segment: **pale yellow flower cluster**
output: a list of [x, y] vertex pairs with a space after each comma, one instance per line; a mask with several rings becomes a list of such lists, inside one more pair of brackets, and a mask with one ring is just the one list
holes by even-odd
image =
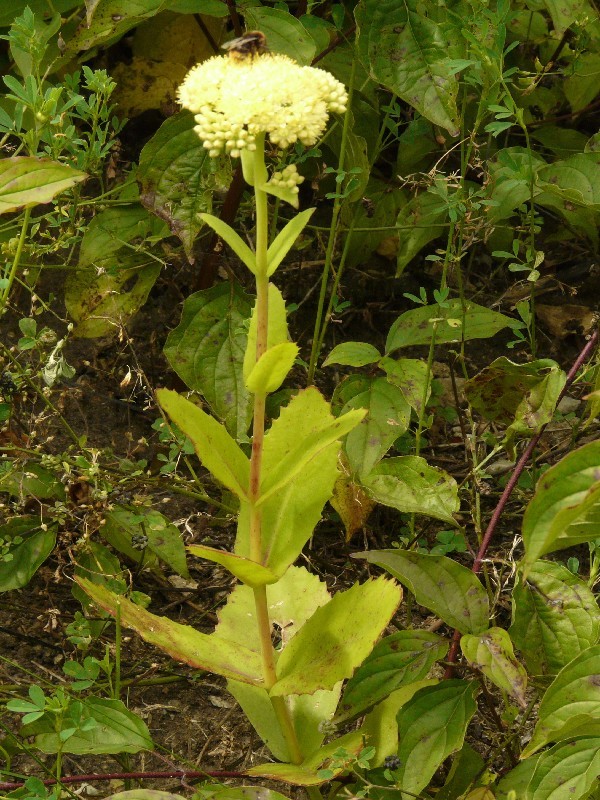
[[347, 100], [346, 88], [329, 73], [318, 68], [302, 67], [286, 56], [275, 54], [266, 54], [236, 61], [228, 56], [216, 56], [194, 67], [187, 75], [178, 92], [178, 99], [182, 106], [195, 114], [195, 130], [212, 157], [225, 152], [237, 158], [243, 149], [254, 150], [257, 135], [267, 133], [272, 144], [283, 149], [299, 140], [305, 145], [313, 145], [325, 129], [330, 112], [345, 112]]
[[304, 177], [299, 174], [296, 165], [292, 164], [287, 166], [281, 171], [273, 172], [271, 177], [269, 183], [274, 185], [288, 188], [297, 194], [299, 185], [304, 181]]

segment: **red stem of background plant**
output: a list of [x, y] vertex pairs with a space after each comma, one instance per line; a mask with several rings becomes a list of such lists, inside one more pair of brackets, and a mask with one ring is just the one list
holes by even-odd
[[[495, 508], [482, 540], [472, 568], [473, 574], [478, 574], [492, 539], [494, 533], [506, 505], [518, 480], [530, 458], [546, 426], [543, 426], [541, 430], [532, 438], [520, 457], [510, 478]], [[598, 343], [599, 333], [597, 329], [592, 335], [582, 350], [568, 373], [565, 384], [557, 400], [560, 401], [573, 382], [580, 368], [590, 356]], [[451, 678], [455, 672], [452, 665], [456, 663], [461, 635], [459, 631], [455, 629], [447, 661], [449, 662], [444, 678]]]

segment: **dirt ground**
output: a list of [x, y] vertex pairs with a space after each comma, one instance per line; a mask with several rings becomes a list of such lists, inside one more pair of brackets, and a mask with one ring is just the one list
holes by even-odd
[[[54, 390], [52, 399], [78, 435], [86, 434], [88, 447], [102, 451], [101, 462], [117, 458], [148, 459], [151, 481], [140, 480], [137, 490], [151, 496], [154, 506], [178, 525], [187, 543], [209, 535], [216, 546], [231, 547], [233, 529], [216, 511], [172, 492], [169, 478], [160, 478], [155, 458], [160, 449], [152, 424], [158, 415], [153, 406], [152, 390], [160, 386], [182, 388], [161, 354], [166, 335], [179, 321], [180, 304], [195, 276], [191, 267], [179, 266], [163, 276], [122, 340], [74, 340], [65, 354], [77, 371], [74, 379]], [[65, 756], [64, 774], [130, 770], [202, 769], [207, 770], [243, 770], [270, 757], [219, 677], [204, 675], [174, 662], [130, 633], [125, 631], [122, 680], [128, 684], [123, 700], [146, 721], [156, 745], [156, 751], [120, 759]], [[66, 640], [64, 630], [80, 607], [71, 594], [73, 547], [88, 525], [96, 526], [104, 508], [83, 503], [74, 512], [60, 533], [58, 547], [27, 587], [0, 596], [0, 687], [6, 700], [18, 686], [23, 695], [29, 682], [62, 684], [62, 663], [79, 655]], [[340, 341], [356, 339], [382, 347], [388, 330], [394, 319], [411, 304], [401, 295], [435, 279], [411, 272], [399, 280], [389, 280], [390, 267], [379, 263], [376, 268], [348, 273], [343, 296], [353, 303], [331, 327], [327, 350]], [[390, 547], [395, 537], [400, 515], [378, 507], [364, 531], [347, 544], [334, 513], [329, 508], [305, 557], [306, 566], [322, 575], [334, 591], [367, 576], [367, 566], [349, 558], [349, 553], [367, 548]], [[147, 571], [136, 577], [136, 587], [152, 596], [151, 610], [208, 632], [214, 626], [219, 605], [223, 603], [234, 581], [218, 566], [190, 559], [190, 573], [198, 588], [189, 591], [177, 589]], [[312, 328], [320, 267], [316, 266], [283, 270], [279, 281], [288, 302], [301, 304], [293, 316], [294, 334], [305, 346]], [[466, 475], [465, 449], [455, 425], [439, 421], [435, 444], [423, 454], [460, 480]], [[539, 354], [557, 358], [566, 369], [584, 341], [577, 333], [563, 336], [542, 334]], [[56, 420], [49, 416], [43, 424], [36, 422], [38, 440], [56, 454], [69, 444]], [[499, 336], [494, 342], [476, 342], [469, 347], [471, 362], [483, 367], [498, 355], [510, 355]], [[12, 763], [12, 771], [40, 775], [44, 764], [51, 766], [54, 756], [17, 754]], [[18, 412], [25, 430], [39, 411], [39, 404], [26, 396]], [[10, 347], [19, 335], [14, 316], [3, 320], [1, 335]], [[504, 289], [500, 286], [487, 286], [487, 295], [476, 300], [489, 305]], [[600, 280], [595, 274], [580, 296], [588, 297]], [[332, 370], [321, 378], [330, 383], [323, 390], [330, 395], [336, 376]], [[177, 790], [178, 780], [162, 780], [154, 787]], [[1, 724], [14, 729], [17, 716], [5, 712]], [[422, 519], [425, 535], [434, 538], [437, 527]], [[104, 644], [97, 641], [89, 652], [102, 658]], [[565, 303], [560, 288], [549, 301]], [[413, 624], [428, 615], [415, 608]], [[39, 290], [43, 297], [49, 290], [43, 278]], [[489, 503], [493, 505], [497, 487], [492, 487]], [[476, 546], [472, 531], [467, 531], [471, 545]], [[129, 373], [133, 377], [125, 387], [122, 382]], [[422, 348], [410, 355], [423, 356]], [[2, 746], [11, 743], [7, 733]]]

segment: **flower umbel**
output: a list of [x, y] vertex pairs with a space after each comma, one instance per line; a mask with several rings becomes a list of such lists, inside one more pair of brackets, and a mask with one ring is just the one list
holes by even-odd
[[179, 89], [178, 98], [182, 106], [194, 113], [196, 122], [195, 130], [212, 157], [225, 152], [237, 158], [243, 149], [254, 150], [257, 135], [267, 133], [272, 144], [283, 149], [299, 140], [306, 145], [313, 145], [322, 133], [330, 112], [342, 113], [346, 110], [347, 97], [346, 88], [329, 73], [323, 70], [299, 65], [286, 56], [267, 53], [243, 60], [235, 60], [225, 56], [216, 56], [194, 67], [188, 74]]

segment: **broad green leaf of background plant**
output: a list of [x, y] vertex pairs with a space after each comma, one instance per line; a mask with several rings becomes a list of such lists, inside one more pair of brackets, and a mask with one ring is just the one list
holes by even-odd
[[201, 213], [197, 216], [215, 231], [231, 248], [252, 273], [256, 275], [256, 260], [254, 252], [248, 246], [238, 233], [225, 222], [219, 218], [213, 215], [205, 213]]
[[459, 680], [448, 680], [439, 684], [421, 689], [401, 709], [398, 715], [399, 755], [402, 764], [396, 773], [398, 788], [418, 795], [428, 785], [435, 772], [445, 759], [462, 747], [467, 725], [477, 709], [474, 695], [478, 687], [476, 683]]
[[159, 403], [177, 426], [190, 438], [201, 461], [214, 477], [241, 499], [246, 497], [249, 481], [249, 460], [239, 446], [222, 425], [196, 405], [172, 390], [160, 389], [156, 392]]
[[596, 783], [600, 769], [600, 737], [584, 737], [579, 739], [562, 742], [542, 753], [537, 761], [535, 768], [524, 795], [518, 794], [525, 800], [578, 800], [583, 797], [588, 797], [591, 787]]
[[48, 525], [42, 530], [39, 517], [26, 516], [24, 517], [14, 517], [0, 526], [0, 538], [8, 549], [0, 560], [0, 592], [10, 591], [27, 585], [37, 570], [50, 554], [55, 546], [58, 527], [55, 523]]
[[546, 162], [536, 153], [523, 147], [510, 147], [499, 150], [488, 165], [492, 180], [488, 191], [491, 202], [488, 214], [489, 221], [493, 223], [511, 217], [515, 209], [531, 197], [531, 184], [535, 179], [537, 172], [541, 167], [546, 166]]
[[299, 351], [298, 345], [291, 342], [283, 342], [267, 349], [252, 368], [246, 380], [246, 385], [250, 392], [261, 395], [268, 394], [278, 390], [292, 368]]
[[562, 390], [566, 381], [566, 375], [555, 362], [549, 359], [540, 359], [531, 363], [517, 364], [504, 357], [500, 357], [474, 377], [464, 383], [464, 391], [471, 406], [487, 419], [507, 426], [504, 443], [510, 455], [514, 457], [514, 443], [517, 438], [532, 436], [539, 432], [552, 418]]
[[[270, 619], [281, 636], [281, 648], [285, 649], [290, 640], [312, 614], [320, 607], [328, 603], [330, 599], [325, 583], [302, 567], [291, 566], [277, 583], [267, 587], [267, 600]], [[341, 684], [328, 691], [318, 691], [311, 695], [298, 695], [287, 698], [287, 703], [292, 715], [293, 722], [303, 753], [308, 755], [322, 744], [324, 734], [319, 729], [319, 724], [330, 719], [338, 703], [341, 688]], [[228, 689], [240, 704], [249, 719], [274, 756], [281, 761], [289, 761], [287, 747], [266, 689], [228, 680]], [[248, 587], [237, 586], [230, 595], [225, 606], [219, 610], [219, 624], [216, 632], [223, 637], [238, 642], [259, 654], [259, 633], [256, 623], [254, 595]]]
[[[212, 199], [215, 189], [226, 187], [231, 176], [224, 160], [218, 162], [208, 156], [208, 152], [202, 145], [193, 129], [195, 124], [193, 115], [186, 110], [166, 119], [158, 130], [141, 151], [137, 176], [141, 184], [140, 202], [149, 210], [167, 222], [172, 233], [182, 241], [188, 261], [193, 262], [193, 244], [202, 226], [197, 216], [201, 212], [209, 212], [212, 208]], [[221, 165], [221, 171], [215, 171], [215, 162]]]
[[551, 17], [555, 31], [558, 36], [562, 36], [567, 29], [575, 22], [586, 20], [590, 21], [597, 18], [597, 12], [592, 4], [585, 0], [566, 0], [566, 2], [561, 2], [558, 0], [544, 0], [543, 4]]
[[[158, 511], [141, 507], [133, 509], [116, 506], [105, 515], [106, 524], [102, 527], [102, 536], [110, 540], [106, 529], [113, 529], [117, 532], [126, 533], [131, 547], [131, 537], [137, 534], [145, 535], [148, 539], [146, 549], [182, 577], [189, 577], [186, 561], [185, 548], [180, 530]], [[133, 553], [141, 554], [133, 548]], [[145, 565], [148, 553], [144, 557]], [[126, 554], [132, 558], [131, 553]]]
[[569, 225], [584, 232], [597, 247], [598, 241], [598, 228], [600, 205], [600, 153], [579, 153], [565, 160], [555, 162], [540, 169], [537, 174], [537, 184], [539, 188], [536, 194], [536, 202], [558, 212]]
[[188, 550], [191, 554], [222, 565], [243, 583], [251, 587], [256, 587], [273, 583], [279, 580], [278, 576], [269, 569], [258, 563], [229, 552], [202, 545], [188, 545]]
[[581, 736], [600, 736], [600, 682], [598, 678], [600, 674], [600, 645], [594, 645], [581, 653], [561, 670], [553, 682], [545, 692], [538, 710], [538, 719], [531, 740], [520, 756], [523, 759], [527, 758], [549, 743], [558, 742]]
[[[598, 93], [598, 75], [600, 71], [600, 52], [584, 52], [577, 55], [568, 74], [564, 79], [563, 88], [567, 99], [573, 112], [580, 111], [595, 99]], [[581, 146], [576, 150], [584, 150]]]
[[510, 637], [523, 656], [531, 675], [554, 675], [576, 656], [598, 641], [600, 633], [600, 611], [594, 595], [586, 583], [561, 564], [548, 561], [537, 561], [531, 568], [526, 579], [520, 579], [512, 591], [513, 622], [509, 630]]
[[460, 128], [456, 103], [458, 79], [450, 67], [450, 61], [463, 55], [460, 40], [449, 24], [439, 24], [426, 15], [428, 11], [410, 0], [403, 2], [395, 0], [362, 0], [354, 13], [359, 33], [358, 46], [361, 60], [370, 67], [372, 78], [415, 108], [421, 114], [453, 135], [458, 135]]
[[116, 595], [104, 587], [94, 584], [85, 578], [76, 578], [77, 582], [95, 604], [115, 618], [119, 613], [122, 626], [134, 629], [145, 641], [158, 647], [177, 660], [188, 664], [193, 667], [213, 672], [229, 679], [260, 685], [263, 683], [261, 658], [255, 651], [242, 646], [236, 641], [227, 640], [216, 634], [204, 634], [191, 627], [151, 613], [121, 596]]
[[190, 389], [200, 392], [208, 403], [214, 415], [223, 421], [229, 432], [239, 441], [245, 440], [251, 419], [251, 398], [243, 383], [242, 366], [247, 340], [243, 324], [251, 312], [251, 299], [236, 283], [222, 282], [208, 289], [191, 294], [184, 302], [181, 320], [178, 326], [170, 332], [163, 351], [173, 369]]
[[415, 597], [417, 602], [430, 610], [447, 624], [465, 634], [479, 634], [488, 629], [489, 609], [488, 596], [476, 575], [462, 565], [445, 556], [423, 554], [413, 551], [391, 550], [381, 550], [353, 554], [353, 558], [363, 558], [385, 569], [404, 585]]
[[69, 273], [65, 285], [65, 304], [70, 315], [76, 323], [75, 334], [87, 338], [117, 334], [122, 326], [144, 303], [161, 270], [161, 265], [138, 249], [138, 245], [148, 238], [159, 239], [168, 234], [167, 226], [139, 205], [122, 208], [109, 208], [102, 211], [89, 223], [83, 236], [77, 269]]
[[536, 767], [539, 760], [543, 754], [538, 754], [520, 762], [500, 779], [497, 784], [495, 794], [498, 800], [508, 800], [509, 794], [512, 791], [516, 792], [518, 798], [528, 798], [527, 789]]
[[348, 341], [335, 346], [323, 363], [323, 367], [329, 366], [333, 364], [338, 364], [356, 367], [364, 366], [368, 364], [376, 363], [381, 359], [381, 355], [377, 349], [369, 343]]
[[[46, 0], [15, 0], [3, 0], [2, 6], [0, 10], [0, 27], [7, 27], [11, 25], [16, 17], [22, 13], [25, 5], [29, 6], [36, 16], [48, 11]], [[80, 5], [80, 0], [56, 0], [53, 4], [53, 8], [59, 12], [63, 12]]]
[[338, 388], [338, 395], [346, 401], [340, 413], [343, 415], [352, 409], [365, 409], [367, 413], [360, 424], [347, 434], [344, 444], [344, 448], [351, 470], [362, 478], [370, 473], [373, 468], [385, 455], [398, 437], [407, 431], [412, 411], [401, 389], [393, 385], [384, 377], [372, 378], [365, 376], [357, 376], [355, 381], [352, 376]]
[[446, 233], [448, 222], [448, 206], [444, 199], [438, 195], [426, 191], [419, 193], [413, 198], [399, 211], [395, 224], [397, 230], [398, 242], [396, 261], [396, 277], [400, 277], [406, 267], [419, 252], [430, 242]]
[[[269, 311], [268, 318], [267, 349], [283, 343], [289, 342], [289, 338], [285, 302], [279, 289], [273, 284], [269, 282], [268, 291]], [[255, 302], [251, 314], [247, 340], [243, 363], [243, 372], [244, 380], [247, 380], [256, 362], [257, 320]]]
[[394, 691], [367, 714], [359, 730], [367, 740], [367, 745], [375, 748], [376, 752], [372, 763], [373, 767], [381, 766], [387, 756], [396, 754], [398, 747], [398, 731], [397, 716], [399, 711], [420, 689], [438, 684], [438, 679], [427, 679], [425, 680], [416, 680]]
[[34, 461], [27, 461], [23, 463], [15, 462], [9, 459], [5, 459], [0, 462], [0, 491], [5, 492], [16, 498], [23, 504], [27, 498], [33, 497], [39, 500], [55, 500], [64, 501], [66, 496], [65, 488], [53, 471], [42, 466]]
[[[263, 529], [261, 563], [280, 576], [293, 563], [312, 534], [327, 500], [331, 497], [338, 474], [339, 439], [360, 421], [363, 411], [354, 411], [336, 419], [330, 413], [329, 405], [315, 388], [311, 388], [298, 393], [282, 411], [265, 436], [263, 454], [263, 481], [260, 501]], [[249, 559], [249, 505], [242, 502], [238, 524], [235, 552]]]
[[268, 248], [267, 257], [268, 268], [267, 275], [269, 277], [273, 274], [294, 244], [309, 221], [315, 209], [311, 208], [303, 211], [293, 216], [292, 218], [278, 234]]
[[[300, 765], [289, 763], [268, 763], [257, 765], [246, 770], [246, 774], [255, 777], [267, 777], [271, 779], [302, 786], [318, 785], [327, 782], [344, 771], [344, 767], [340, 766], [334, 769], [329, 765], [338, 750], [342, 749], [348, 753], [350, 762], [364, 748], [363, 739], [360, 731], [355, 731], [333, 740], [313, 753]], [[321, 775], [319, 771], [326, 768], [332, 772], [330, 776]]]
[[400, 456], [385, 459], [375, 466], [368, 474], [361, 477], [361, 483], [371, 498], [382, 504], [395, 508], [401, 512], [424, 514], [456, 526], [456, 521], [453, 516], [459, 509], [458, 489], [455, 479], [443, 470], [429, 465], [424, 458], [414, 456]]
[[81, 722], [94, 718], [98, 723], [88, 731], [79, 730], [63, 742], [56, 730], [56, 715], [47, 712], [38, 720], [22, 727], [21, 732], [26, 736], [35, 736], [35, 747], [46, 753], [55, 753], [60, 752], [76, 754], [101, 754], [136, 753], [142, 750], [153, 750], [153, 744], [146, 724], [135, 714], [128, 709], [121, 700], [95, 697], [87, 697], [82, 705]]
[[519, 706], [524, 709], [527, 705], [525, 693], [527, 686], [527, 673], [515, 657], [513, 647], [508, 633], [503, 629], [494, 626], [478, 636], [468, 635], [462, 635], [460, 642], [460, 646], [465, 657], [472, 666], [479, 670], [491, 681], [503, 691], [512, 696]]
[[[549, 374], [564, 375], [556, 362], [549, 359], [539, 359], [530, 363], [517, 364], [501, 356], [464, 384], [464, 391], [471, 406], [486, 419], [502, 425], [510, 425], [523, 412], [525, 399], [540, 394], [539, 388], [542, 387], [542, 396], [538, 415], [526, 418], [532, 423], [529, 427], [534, 431], [550, 420], [556, 404], [556, 386], [549, 387], [546, 380]], [[556, 382], [561, 389], [565, 380]], [[528, 402], [530, 406], [534, 404], [533, 399]]]
[[404, 313], [394, 322], [389, 331], [386, 343], [386, 355], [402, 347], [418, 345], [429, 345], [433, 336], [434, 326], [433, 320], [439, 320], [435, 328], [435, 342], [439, 344], [465, 341], [483, 338], [490, 338], [504, 328], [513, 326], [514, 322], [509, 317], [469, 301], [463, 305], [458, 298], [445, 302], [443, 307], [437, 304], [419, 307]]
[[346, 591], [336, 594], [328, 604], [316, 610], [282, 652], [277, 663], [277, 681], [270, 691], [271, 696], [311, 693], [319, 689], [331, 689], [339, 681], [350, 677], [356, 668], [366, 657], [390, 620], [402, 598], [402, 590], [396, 583], [381, 577], [361, 585], [356, 584]]
[[486, 764], [481, 755], [466, 741], [452, 760], [452, 764], [444, 784], [437, 794], [437, 800], [451, 800], [451, 798], [465, 797], [465, 800], [494, 800], [494, 796], [488, 787], [483, 786], [472, 790], [467, 794], [466, 793], [469, 788], [476, 784], [484, 773]]
[[522, 563], [522, 570], [525, 577], [534, 563], [543, 555], [600, 537], [600, 441], [593, 441], [570, 453], [543, 474], [538, 482], [534, 496], [525, 510], [522, 532], [526, 553]]
[[417, 630], [407, 630], [395, 633], [382, 639], [355, 673], [347, 684], [335, 719], [338, 723], [356, 716], [402, 687], [425, 678], [435, 662], [444, 658], [448, 650], [448, 643], [433, 633]]
[[48, 203], [59, 194], [86, 179], [87, 175], [67, 165], [47, 159], [18, 156], [16, 157], [0, 159], [0, 214], [15, 211], [25, 206], [31, 206], [43, 203]]
[[[365, 189], [369, 181], [371, 166], [367, 149], [367, 140], [355, 132], [356, 124], [351, 110], [349, 109], [345, 112], [349, 117], [344, 144], [345, 156], [344, 160], [345, 170], [354, 170], [356, 171], [346, 176], [346, 181], [342, 183], [344, 195], [347, 190], [346, 186], [352, 179], [352, 186], [344, 199], [351, 204], [361, 200]], [[342, 125], [329, 126], [326, 141], [326, 147], [332, 151], [337, 157], [341, 151], [343, 130]], [[337, 183], [335, 192], [340, 190]]]
[[99, 45], [118, 40], [127, 32], [139, 24], [145, 19], [152, 17], [168, 5], [167, 0], [128, 0], [126, 7], [118, 0], [96, 0], [92, 3], [87, 3], [87, 11], [86, 20], [79, 25], [75, 33], [67, 42], [63, 55], [70, 59], [83, 50], [87, 51]]
[[280, 53], [288, 56], [302, 65], [309, 66], [316, 54], [315, 43], [303, 24], [288, 11], [280, 8], [272, 8], [264, 6], [251, 6], [244, 10], [245, 25], [248, 30], [260, 30], [266, 35], [270, 51]]
[[380, 361], [380, 366], [386, 373], [388, 382], [400, 388], [410, 406], [419, 414], [423, 406], [423, 400], [428, 401], [431, 393], [431, 378], [426, 361], [418, 359], [401, 358], [397, 359], [385, 357]]

